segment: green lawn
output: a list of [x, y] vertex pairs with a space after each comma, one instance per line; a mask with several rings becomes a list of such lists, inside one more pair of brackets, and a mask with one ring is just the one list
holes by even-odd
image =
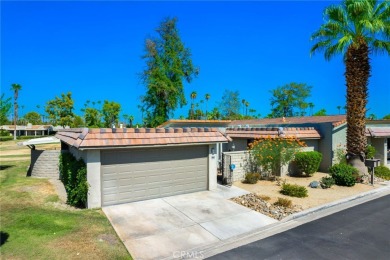
[[28, 161], [2, 161], [0, 168], [0, 206], [1, 228], [1, 259], [71, 259], [75, 258], [86, 259], [132, 259], [118, 237], [104, 214], [101, 210], [81, 210], [68, 207], [60, 202], [51, 184], [45, 179], [25, 177]]

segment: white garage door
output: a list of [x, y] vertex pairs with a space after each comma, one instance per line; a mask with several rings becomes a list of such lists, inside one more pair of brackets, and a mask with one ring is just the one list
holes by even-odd
[[102, 201], [103, 206], [111, 205], [155, 198], [199, 191], [207, 189], [208, 163], [208, 146], [190, 146], [186, 147], [160, 148], [117, 150], [113, 150], [101, 151], [102, 194]]

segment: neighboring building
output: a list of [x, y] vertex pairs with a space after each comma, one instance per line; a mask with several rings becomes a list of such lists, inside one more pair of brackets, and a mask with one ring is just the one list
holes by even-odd
[[92, 208], [168, 196], [205, 190], [211, 190], [217, 188], [217, 159], [216, 154], [217, 144], [230, 141], [215, 128], [150, 128], [86, 129], [75, 129], [59, 130], [55, 136], [61, 140], [62, 149], [67, 149], [78, 158], [83, 158], [87, 167], [87, 180], [90, 186], [88, 194], [88, 208]]
[[[53, 126], [49, 125], [33, 125], [29, 123], [25, 126], [16, 125], [16, 135], [19, 136], [41, 136], [50, 135], [54, 130], [53, 131]], [[15, 127], [15, 125], [2, 125], [4, 126], [0, 126], [0, 129], [4, 130], [9, 131], [11, 135], [14, 135]]]

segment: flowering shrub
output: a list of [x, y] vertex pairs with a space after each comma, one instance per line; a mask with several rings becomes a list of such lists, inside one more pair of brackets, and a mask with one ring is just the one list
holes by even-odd
[[346, 158], [345, 156], [347, 152], [346, 150], [346, 146], [344, 145], [338, 144], [336, 149], [333, 151], [334, 155], [333, 158], [334, 164], [345, 164], [347, 163]]
[[274, 174], [278, 172], [281, 166], [285, 166], [293, 159], [294, 155], [297, 151], [296, 147], [297, 148], [307, 146], [304, 142], [297, 139], [293, 137], [283, 138], [277, 138], [267, 137], [267, 138], [255, 140], [252, 144], [249, 145], [250, 152], [257, 164], [261, 166], [262, 171], [266, 172], [270, 174]]

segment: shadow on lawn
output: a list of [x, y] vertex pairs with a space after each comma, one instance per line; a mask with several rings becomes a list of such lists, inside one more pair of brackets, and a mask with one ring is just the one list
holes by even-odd
[[9, 237], [9, 234], [5, 232], [1, 231], [0, 232], [0, 246], [1, 246], [5, 243], [6, 243]]
[[9, 168], [16, 166], [14, 165], [0, 165], [0, 170], [5, 170]]

